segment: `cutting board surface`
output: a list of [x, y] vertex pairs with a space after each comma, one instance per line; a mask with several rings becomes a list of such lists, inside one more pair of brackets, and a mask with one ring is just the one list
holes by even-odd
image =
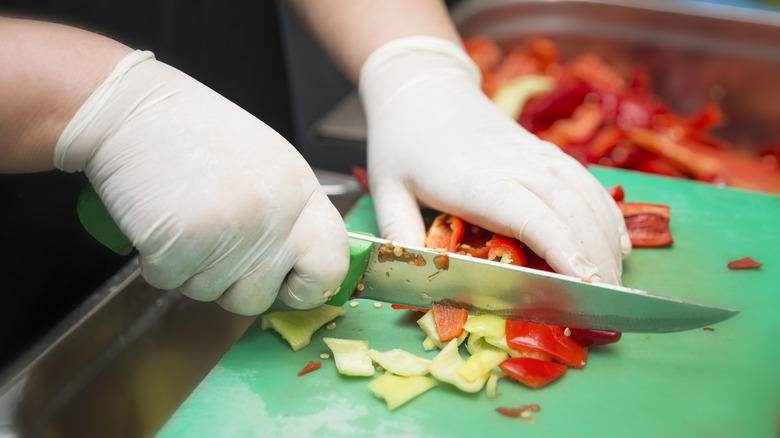
[[[667, 334], [625, 334], [619, 343], [591, 349], [587, 365], [583, 370], [570, 369], [561, 379], [540, 390], [531, 390], [503, 378], [498, 383], [499, 398], [488, 399], [483, 391], [467, 395], [443, 383], [392, 412], [366, 386], [372, 378], [339, 376], [332, 359], [323, 360], [322, 368], [301, 378], [296, 375], [309, 361], [328, 351], [323, 336], [367, 340], [375, 350], [400, 348], [430, 359], [436, 353], [422, 349], [423, 334], [414, 321], [416, 313], [375, 306], [373, 301], [362, 300], [337, 321], [336, 329], [316, 332], [309, 346], [296, 353], [273, 331], [260, 331], [259, 319], [237, 342], [160, 431], [159, 437], [362, 437], [366, 436], [443, 437], [517, 436], [544, 437], [778, 437], [780, 429], [780, 201], [780, 197], [728, 189], [612, 169], [594, 168], [593, 173], [606, 187], [623, 183], [627, 201], [652, 202], [671, 205], [674, 245], [660, 249], [636, 249], [625, 263], [623, 284], [653, 292], [740, 309], [739, 316], [706, 329]], [[346, 218], [349, 227], [378, 233], [370, 197], [364, 197]], [[518, 407], [533, 402], [541, 407], [533, 423], [496, 414], [495, 407]], [[765, 264], [758, 270], [733, 271], [726, 268], [727, 262], [746, 256]]]

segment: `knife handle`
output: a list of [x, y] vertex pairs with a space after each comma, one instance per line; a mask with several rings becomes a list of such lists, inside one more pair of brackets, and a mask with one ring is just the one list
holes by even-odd
[[122, 232], [111, 216], [92, 186], [87, 184], [82, 190], [77, 201], [77, 214], [80, 221], [85, 230], [94, 238], [103, 245], [121, 255], [126, 255], [133, 251], [133, 244]]
[[[121, 255], [126, 255], [133, 251], [132, 242], [124, 235], [105, 207], [101, 200], [91, 185], [87, 185], [80, 193], [77, 203], [77, 214], [82, 225], [89, 234], [103, 245]], [[349, 299], [355, 290], [367, 266], [371, 252], [371, 243], [356, 239], [350, 238], [350, 263], [348, 272], [337, 293], [330, 298], [328, 305], [341, 306]], [[373, 236], [369, 233], [365, 233], [355, 230], [349, 230], [350, 232]]]
[[[327, 304], [336, 306], [340, 306], [347, 302], [355, 291], [366, 268], [367, 268], [372, 248], [372, 243], [367, 241], [350, 237], [349, 239], [350, 253], [350, 260], [348, 272], [337, 293], [332, 296]], [[349, 232], [365, 235], [374, 237], [373, 234], [350, 229]]]

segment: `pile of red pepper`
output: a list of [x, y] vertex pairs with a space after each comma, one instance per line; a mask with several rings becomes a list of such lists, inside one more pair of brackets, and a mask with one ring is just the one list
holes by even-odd
[[641, 65], [635, 65], [631, 73], [623, 74], [594, 53], [584, 53], [564, 63], [554, 42], [544, 37], [529, 38], [521, 45], [505, 50], [490, 38], [481, 36], [467, 39], [465, 43], [466, 50], [482, 71], [483, 91], [491, 98], [511, 81], [519, 77], [532, 75], [551, 77], [556, 83], [552, 90], [530, 99], [523, 106], [517, 122], [541, 138], [555, 144], [584, 164], [591, 163], [774, 193], [780, 193], [780, 169], [775, 155], [761, 157], [739, 151], [727, 142], [712, 135], [710, 131], [724, 123], [725, 119], [719, 101], [709, 101], [696, 114], [678, 115], [653, 94], [649, 71]]

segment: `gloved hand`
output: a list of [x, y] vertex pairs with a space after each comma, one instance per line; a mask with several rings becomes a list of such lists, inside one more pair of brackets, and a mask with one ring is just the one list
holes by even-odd
[[336, 208], [331, 204], [305, 160], [281, 135], [220, 95], [181, 72], [153, 59], [151, 52], [134, 52], [125, 57], [101, 86], [89, 97], [63, 132], [54, 152], [55, 167], [71, 172], [84, 170], [109, 212], [139, 252], [142, 274], [149, 283], [164, 290], [180, 287], [182, 293], [197, 300], [215, 300], [225, 309], [250, 316], [265, 311], [277, 297], [295, 308], [309, 308], [323, 303], [346, 275], [350, 256], [346, 228]]
[[373, 52], [362, 67], [359, 88], [367, 119], [369, 183], [381, 232], [386, 238], [408, 244], [423, 245], [425, 232], [419, 206], [425, 206], [462, 217], [466, 221], [521, 240], [558, 272], [588, 280], [620, 284], [622, 259], [629, 254], [631, 246], [621, 212], [602, 186], [582, 165], [552, 144], [541, 141], [499, 110], [480, 90], [480, 72], [461, 48], [445, 40], [426, 36], [415, 36], [390, 42]]

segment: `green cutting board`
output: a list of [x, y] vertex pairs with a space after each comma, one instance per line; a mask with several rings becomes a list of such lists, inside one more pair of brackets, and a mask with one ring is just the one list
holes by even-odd
[[[612, 169], [594, 168], [593, 173], [606, 186], [624, 184], [626, 200], [668, 204], [672, 209], [673, 246], [660, 249], [636, 249], [625, 263], [624, 284], [645, 290], [740, 309], [740, 315], [710, 328], [670, 334], [625, 334], [619, 343], [591, 349], [586, 368], [569, 370], [561, 379], [540, 390], [531, 390], [503, 378], [498, 383], [499, 398], [489, 399], [483, 391], [468, 395], [442, 383], [392, 412], [366, 387], [372, 377], [348, 377], [338, 374], [332, 359], [324, 360], [321, 369], [301, 377], [296, 373], [328, 350], [322, 340], [323, 336], [368, 340], [371, 347], [382, 351], [398, 347], [430, 359], [435, 353], [422, 349], [423, 334], [415, 324], [415, 312], [374, 307], [374, 301], [362, 300], [338, 320], [335, 330], [320, 329], [309, 346], [296, 353], [273, 331], [260, 331], [259, 319], [224, 357], [160, 431], [159, 437], [361, 437], [368, 436], [445, 437], [778, 437], [780, 418], [780, 227], [780, 197], [725, 189], [693, 182], [667, 179]], [[349, 226], [377, 233], [370, 197], [363, 198], [346, 219]], [[542, 407], [531, 422], [504, 417], [495, 412], [496, 407], [518, 407], [532, 402]], [[746, 256], [765, 264], [759, 270], [727, 270], [727, 262]]]

